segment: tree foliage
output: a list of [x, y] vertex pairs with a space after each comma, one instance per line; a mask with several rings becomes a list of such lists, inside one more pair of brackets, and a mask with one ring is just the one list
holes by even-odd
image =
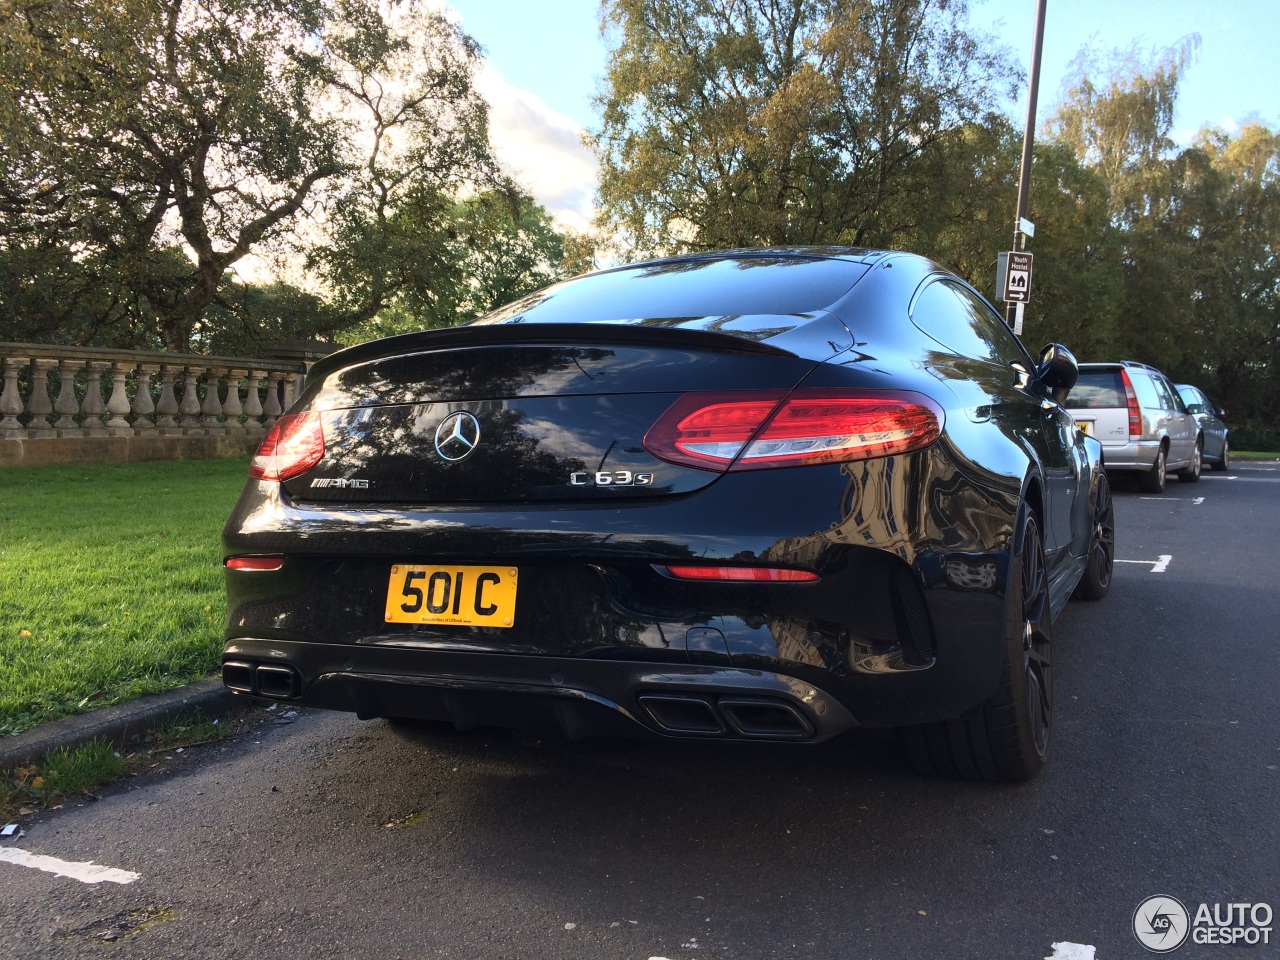
[[435, 282], [376, 315], [344, 330], [340, 339], [349, 343], [416, 330], [450, 326], [469, 320], [567, 276], [579, 265], [566, 255], [566, 236], [556, 230], [546, 210], [515, 188], [492, 190], [452, 203], [445, 219], [451, 226], [442, 260], [447, 265]]
[[[1235, 134], [1205, 129], [1193, 145], [1179, 150], [1170, 137], [1178, 85], [1198, 46], [1198, 37], [1191, 37], [1146, 61], [1134, 49], [1105, 56], [1082, 53], [1076, 62], [1077, 72], [1047, 126], [1056, 148], [1067, 147], [1079, 168], [1095, 178], [1094, 197], [1106, 197], [1107, 220], [1091, 218], [1086, 234], [1111, 252], [1110, 288], [1095, 308], [1109, 316], [1091, 343], [1102, 356], [1132, 358], [1155, 364], [1176, 378], [1198, 383], [1241, 416], [1236, 421], [1257, 443], [1274, 444], [1280, 437], [1275, 425], [1280, 408], [1280, 391], [1269, 376], [1280, 345], [1280, 266], [1275, 258], [1280, 239], [1280, 137], [1260, 124], [1247, 125]], [[1079, 264], [1070, 249], [1055, 253], [1057, 262]]]
[[965, 4], [956, 0], [606, 0], [603, 17], [614, 41], [601, 97], [602, 125], [592, 140], [603, 167], [599, 195], [604, 223], [623, 232], [636, 250], [831, 242], [886, 244], [918, 225], [924, 210], [911, 196], [936, 170], [946, 139], [967, 125], [988, 122], [1011, 90], [1017, 73], [1000, 51], [965, 28]]
[[447, 264], [452, 227], [446, 217], [461, 186], [493, 184], [496, 172], [488, 147], [485, 104], [471, 86], [477, 46], [439, 13], [422, 3], [358, 0], [4, 0], [0, 7], [0, 70], [7, 80], [0, 102], [0, 286], [4, 322], [13, 334], [189, 349], [219, 309], [244, 313], [247, 303], [222, 300], [229, 269], [288, 243], [306, 247], [311, 265], [324, 271], [328, 322], [335, 327], [367, 319], [401, 298], [420, 296]]

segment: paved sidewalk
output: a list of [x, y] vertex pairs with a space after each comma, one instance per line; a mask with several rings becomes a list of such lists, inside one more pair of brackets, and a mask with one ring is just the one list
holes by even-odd
[[46, 752], [60, 748], [73, 748], [95, 739], [124, 743], [133, 737], [145, 734], [148, 729], [184, 713], [213, 713], [230, 708], [237, 699], [223, 685], [220, 678], [214, 678], [162, 693], [142, 697], [132, 701], [107, 707], [82, 715], [52, 722], [14, 736], [0, 738], [0, 771], [11, 770], [41, 759]]

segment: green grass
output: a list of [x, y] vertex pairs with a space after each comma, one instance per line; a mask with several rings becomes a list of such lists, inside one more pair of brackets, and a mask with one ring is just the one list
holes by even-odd
[[200, 461], [4, 470], [0, 477], [0, 736], [13, 734], [43, 722], [174, 687], [209, 675], [216, 669], [225, 614], [218, 535], [246, 477], [246, 465], [238, 461]]
[[70, 794], [87, 791], [120, 778], [129, 768], [111, 743], [96, 740], [73, 749], [60, 748], [46, 754], [43, 763], [11, 772], [0, 781], [0, 810], [8, 816], [23, 811], [19, 804], [26, 802], [44, 805]]
[[31, 814], [34, 808], [49, 808], [67, 796], [94, 790], [124, 777], [154, 768], [183, 750], [232, 737], [244, 728], [243, 717], [229, 715], [213, 719], [197, 714], [177, 716], [151, 729], [138, 748], [130, 750], [98, 739], [72, 749], [62, 748], [47, 752], [41, 761], [9, 771], [0, 772], [0, 823]]

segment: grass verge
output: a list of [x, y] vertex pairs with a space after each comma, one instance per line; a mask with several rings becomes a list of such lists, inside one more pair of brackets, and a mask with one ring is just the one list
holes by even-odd
[[99, 739], [71, 750], [62, 748], [48, 752], [41, 761], [10, 771], [0, 771], [0, 813], [6, 820], [24, 817], [43, 809], [57, 809], [59, 802], [70, 796], [87, 793], [128, 776], [153, 769], [189, 748], [223, 740], [240, 732], [246, 721], [240, 713], [211, 719], [196, 714], [176, 718], [154, 728], [140, 741], [123, 748]]
[[0, 736], [11, 735], [44, 722], [175, 687], [208, 676], [216, 669], [224, 618], [219, 532], [244, 482], [247, 466], [238, 460], [17, 469], [6, 471], [0, 491]]

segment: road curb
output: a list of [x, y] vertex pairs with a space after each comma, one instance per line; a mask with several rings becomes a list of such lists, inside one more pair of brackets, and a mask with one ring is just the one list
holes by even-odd
[[0, 739], [0, 771], [7, 771], [41, 760], [48, 751], [63, 748], [74, 748], [97, 738], [119, 744], [146, 733], [148, 729], [184, 713], [209, 713], [231, 708], [237, 698], [223, 686], [220, 677], [194, 683], [184, 687], [96, 710], [86, 714], [48, 723], [17, 735]]

